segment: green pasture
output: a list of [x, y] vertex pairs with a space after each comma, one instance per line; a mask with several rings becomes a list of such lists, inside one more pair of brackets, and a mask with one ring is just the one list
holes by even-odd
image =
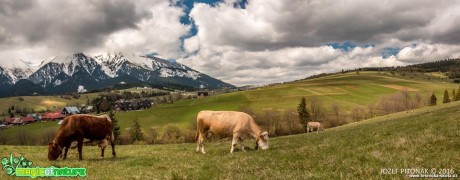
[[[460, 159], [458, 145], [460, 134], [460, 101], [433, 107], [420, 108], [412, 112], [402, 112], [328, 129], [319, 133], [302, 134], [275, 138], [270, 139], [270, 148], [266, 150], [253, 150], [254, 140], [244, 140], [248, 150], [244, 152], [240, 151], [230, 154], [230, 141], [223, 141], [204, 144], [208, 154], [204, 155], [195, 152], [195, 144], [141, 145], [125, 145], [116, 147], [118, 158], [112, 158], [110, 149], [106, 151], [107, 158], [99, 158], [100, 149], [96, 147], [87, 146], [83, 147], [83, 160], [79, 161], [75, 150], [70, 150], [68, 160], [47, 161], [47, 146], [0, 146], [0, 158], [7, 157], [11, 154], [15, 157], [23, 156], [33, 162], [33, 166], [48, 167], [83, 167], [87, 169], [87, 179], [407, 179], [408, 175], [401, 172], [394, 174], [381, 174], [383, 168], [404, 169], [425, 168], [430, 169], [434, 168], [439, 172], [443, 169], [453, 170], [454, 175], [460, 175]], [[0, 179], [13, 179], [2, 170], [0, 174]]]

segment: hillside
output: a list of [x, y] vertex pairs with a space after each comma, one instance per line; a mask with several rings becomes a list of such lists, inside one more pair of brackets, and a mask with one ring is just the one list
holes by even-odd
[[[141, 145], [117, 146], [117, 159], [100, 159], [98, 147], [83, 147], [84, 161], [78, 161], [75, 149], [71, 151], [68, 160], [51, 162], [46, 160], [47, 146], [0, 146], [0, 157], [6, 157], [11, 153], [16, 157], [22, 155], [36, 165], [43, 167], [83, 167], [87, 168], [88, 179], [120, 179], [133, 178], [142, 179], [146, 178], [163, 179], [309, 179], [400, 179], [408, 178], [406, 174], [381, 174], [382, 168], [393, 168], [397, 169], [408, 168], [436, 168], [438, 172], [443, 169], [453, 169], [455, 174], [459, 176], [460, 160], [458, 153], [458, 140], [460, 136], [460, 122], [458, 118], [460, 111], [460, 102], [456, 102], [432, 107], [422, 108], [410, 113], [403, 112], [345, 125], [340, 127], [328, 129], [318, 134], [303, 134], [270, 139], [270, 149], [265, 151], [256, 151], [250, 150], [246, 152], [237, 151], [233, 154], [229, 154], [230, 142], [205, 143], [208, 154], [204, 155], [195, 153], [195, 144], [149, 145]], [[253, 140], [244, 143], [253, 149]], [[6, 176], [3, 170], [0, 174], [3, 180]]]
[[[326, 112], [332, 111], [331, 104], [336, 104], [344, 115], [350, 116], [354, 107], [367, 108], [368, 104], [376, 103], [384, 96], [399, 92], [405, 88], [409, 89], [413, 97], [416, 92], [424, 94], [433, 91], [438, 97], [438, 104], [442, 104], [442, 92], [446, 89], [450, 90], [458, 87], [458, 84], [448, 83], [441, 80], [411, 79], [405, 76], [391, 75], [390, 73], [362, 72], [360, 74], [352, 73], [340, 74], [292, 83], [275, 85], [247, 91], [243, 91], [203, 98], [178, 101], [173, 104], [164, 104], [147, 110], [141, 111], [121, 112], [116, 115], [120, 122], [121, 128], [126, 134], [133, 121], [137, 116], [141, 125], [144, 130], [150, 127], [160, 128], [160, 130], [169, 124], [173, 124], [184, 130], [192, 126], [196, 115], [201, 110], [236, 110], [242, 107], [247, 107], [258, 113], [270, 110], [282, 113], [289, 111], [294, 111], [301, 97], [306, 96], [308, 101], [312, 98], [317, 98], [322, 102]], [[42, 133], [38, 127], [31, 129], [27, 129], [31, 126], [23, 126], [25, 127], [14, 128], [3, 131], [0, 131], [0, 135], [8, 134], [13, 136], [22, 128], [33, 131], [38, 134]], [[427, 97], [422, 101], [428, 101]]]
[[121, 122], [122, 127], [128, 127], [134, 117], [138, 117], [143, 127], [156, 126], [162, 126], [169, 123], [174, 123], [182, 127], [187, 127], [189, 123], [195, 119], [196, 113], [203, 109], [216, 110], [235, 110], [241, 107], [248, 107], [257, 112], [262, 112], [265, 110], [273, 110], [281, 112], [291, 110], [295, 111], [301, 97], [305, 96], [307, 99], [316, 98], [322, 101], [325, 109], [331, 111], [331, 104], [336, 104], [344, 111], [351, 111], [353, 107], [360, 106], [365, 106], [371, 103], [375, 103], [383, 96], [399, 92], [405, 88], [409, 88], [414, 95], [415, 92], [426, 93], [433, 91], [438, 97], [438, 104], [442, 104], [442, 92], [446, 89], [450, 90], [459, 87], [456, 84], [433, 80], [413, 79], [387, 74], [380, 74], [376, 72], [363, 72], [359, 74], [353, 73], [341, 74], [286, 84], [281, 84], [268, 87], [263, 87], [258, 89], [238, 92], [198, 99], [180, 101], [173, 104], [167, 104], [141, 112], [130, 112], [117, 114]]

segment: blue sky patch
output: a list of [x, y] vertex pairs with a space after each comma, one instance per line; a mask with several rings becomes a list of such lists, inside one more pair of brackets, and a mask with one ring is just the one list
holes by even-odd
[[398, 54], [401, 49], [402, 48], [394, 47], [385, 47], [387, 48], [383, 48], [381, 52], [382, 58], [385, 59], [393, 55], [394, 55]]

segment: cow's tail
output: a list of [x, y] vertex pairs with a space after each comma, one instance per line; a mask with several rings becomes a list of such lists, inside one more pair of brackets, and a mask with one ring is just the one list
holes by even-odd
[[196, 132], [195, 141], [198, 142], [198, 140], [200, 132], [200, 123], [198, 118], [198, 114], [197, 116], [196, 123]]

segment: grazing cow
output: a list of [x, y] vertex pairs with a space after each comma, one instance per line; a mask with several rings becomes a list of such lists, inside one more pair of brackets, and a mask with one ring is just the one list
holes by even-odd
[[206, 135], [210, 132], [217, 135], [224, 136], [233, 136], [232, 140], [232, 144], [231, 148], [230, 153], [233, 153], [235, 147], [238, 141], [242, 141], [241, 142], [242, 151], [245, 151], [244, 148], [242, 137], [246, 136], [250, 136], [256, 139], [256, 144], [255, 149], [258, 149], [259, 146], [264, 150], [268, 149], [268, 132], [262, 132], [261, 128], [259, 127], [251, 116], [247, 114], [242, 112], [228, 111], [200, 111], [197, 116], [197, 131], [196, 133], [197, 147], [196, 151], [205, 154], [204, 146], [203, 145]]
[[308, 122], [307, 125], [307, 134], [311, 129], [312, 133], [314, 130], [312, 129], [316, 129], [317, 134], [320, 129], [324, 130], [323, 125], [319, 122]]
[[108, 144], [110, 142], [112, 149], [112, 153], [113, 157], [116, 157], [116, 151], [115, 153], [113, 130], [112, 125], [112, 121], [108, 115], [95, 116], [89, 115], [73, 115], [65, 118], [62, 123], [60, 128], [55, 137], [53, 141], [49, 143], [48, 160], [56, 160], [62, 153], [63, 148], [65, 148], [63, 159], [66, 159], [67, 153], [73, 141], [77, 141], [78, 152], [79, 154], [79, 159], [82, 160], [82, 149], [84, 138], [94, 141], [100, 142], [101, 152], [101, 157], [104, 157], [104, 152], [105, 148]]

